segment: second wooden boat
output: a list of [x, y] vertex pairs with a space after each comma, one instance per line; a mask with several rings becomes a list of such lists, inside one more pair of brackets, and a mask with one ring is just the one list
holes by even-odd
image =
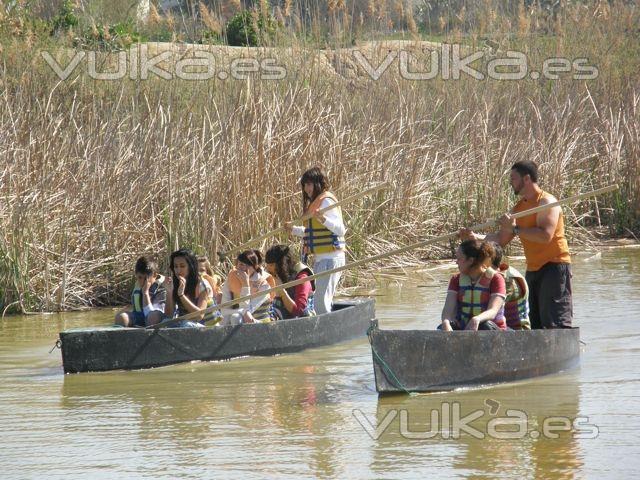
[[554, 373], [571, 368], [578, 364], [580, 351], [578, 328], [522, 331], [459, 331], [449, 332], [421, 330], [379, 330], [376, 325], [369, 332], [373, 361], [376, 389], [380, 393], [424, 392], [441, 391], [519, 380]]

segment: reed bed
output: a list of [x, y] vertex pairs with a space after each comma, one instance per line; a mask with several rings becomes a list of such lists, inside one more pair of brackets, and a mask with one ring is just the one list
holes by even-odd
[[[618, 195], [589, 200], [564, 209], [571, 243], [582, 243], [597, 227], [611, 236], [640, 230], [640, 114], [638, 15], [636, 5], [616, 4], [604, 15], [600, 3], [583, 6], [577, 17], [567, 11], [554, 21], [554, 33], [548, 37], [507, 29], [496, 52], [511, 47], [525, 51], [534, 65], [549, 56], [586, 57], [601, 73], [591, 81], [526, 79], [507, 82], [474, 79], [409, 81], [392, 72], [373, 82], [354, 66], [353, 49], [318, 50], [301, 43], [281, 52], [279, 59], [288, 72], [286, 80], [206, 81], [97, 81], [82, 73], [62, 82], [43, 62], [39, 52], [55, 47], [32, 38], [4, 38], [1, 46], [2, 74], [0, 81], [0, 307], [20, 311], [54, 311], [116, 304], [126, 299], [137, 255], [152, 254], [165, 269], [169, 253], [180, 245], [211, 257], [300, 215], [299, 175], [310, 166], [322, 165], [340, 196], [352, 195], [379, 181], [390, 181], [393, 187], [345, 208], [350, 259], [359, 259], [497, 216], [514, 203], [507, 181], [511, 163], [528, 158], [541, 164], [543, 186], [561, 198], [616, 182], [622, 187]], [[451, 255], [453, 245], [439, 245], [371, 267], [408, 266]], [[464, 39], [469, 48], [480, 48], [481, 37], [469, 33]], [[382, 57], [389, 51], [372, 46], [368, 55]]]

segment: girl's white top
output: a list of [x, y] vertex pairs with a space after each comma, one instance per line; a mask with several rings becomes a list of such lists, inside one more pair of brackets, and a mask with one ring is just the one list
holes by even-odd
[[[324, 226], [337, 236], [345, 236], [346, 232], [346, 228], [339, 208], [335, 208], [322, 213], [325, 218]], [[314, 254], [314, 262], [324, 259], [329, 259], [345, 257], [344, 249], [342, 250], [334, 250], [333, 252]], [[305, 226], [292, 226], [292, 234], [299, 237], [304, 237], [305, 230]], [[333, 199], [329, 198], [326, 198], [321, 202], [320, 209], [323, 209], [335, 203]]]

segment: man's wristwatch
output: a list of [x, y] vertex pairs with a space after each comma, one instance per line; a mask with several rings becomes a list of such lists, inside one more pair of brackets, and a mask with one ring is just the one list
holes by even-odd
[[514, 225], [512, 229], [514, 235], [519, 235], [520, 231], [520, 227], [518, 225]]

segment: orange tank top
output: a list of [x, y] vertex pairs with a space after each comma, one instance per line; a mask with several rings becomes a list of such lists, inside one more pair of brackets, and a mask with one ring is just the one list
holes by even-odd
[[[521, 238], [527, 265], [527, 271], [535, 271], [540, 270], [546, 263], [571, 263], [570, 255], [567, 241], [564, 234], [564, 225], [562, 211], [559, 216], [555, 231], [551, 240], [548, 244], [544, 244], [530, 241]], [[535, 202], [528, 201], [522, 198], [513, 209], [513, 213], [516, 213], [537, 207], [543, 197], [550, 196], [545, 192], [541, 192]], [[536, 213], [520, 218], [516, 219], [516, 224], [522, 228], [537, 227], [537, 215]]]

